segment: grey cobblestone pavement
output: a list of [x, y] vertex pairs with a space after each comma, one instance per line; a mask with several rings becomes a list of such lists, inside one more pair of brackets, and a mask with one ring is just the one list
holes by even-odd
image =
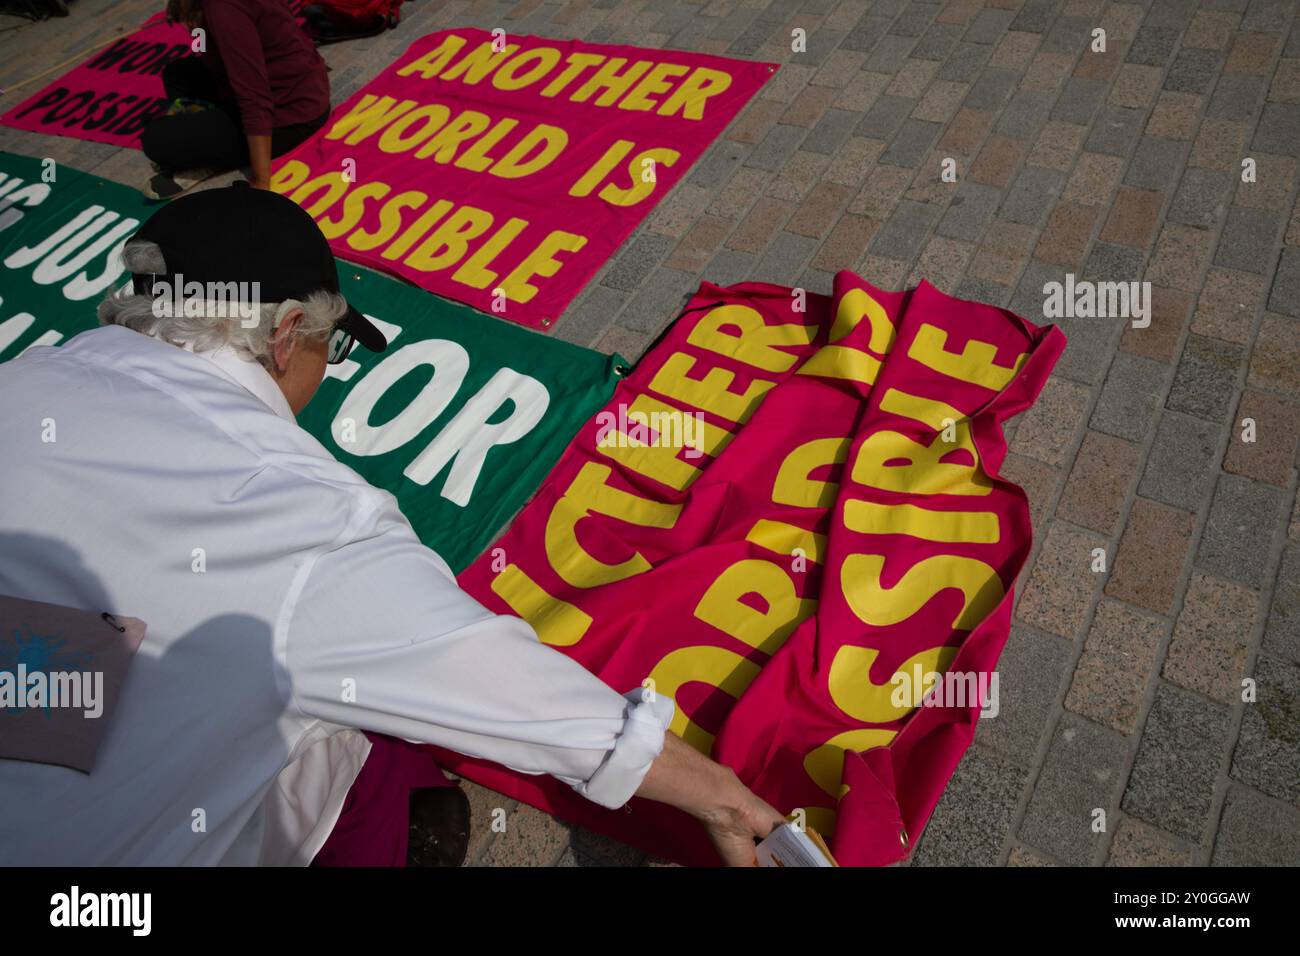
[[[1295, 466], [1300, 429], [1300, 31], [1295, 0], [941, 0], [572, 0], [493, 2], [414, 0], [394, 32], [325, 48], [336, 102], [353, 93], [417, 36], [455, 24], [779, 61], [782, 69], [592, 282], [554, 330], [562, 339], [637, 358], [699, 281], [770, 280], [828, 293], [834, 271], [847, 267], [890, 289], [925, 279], [954, 294], [1004, 306], [1043, 323], [1043, 284], [1065, 277], [1152, 282], [1154, 314], [1146, 330], [1120, 320], [1060, 319], [1071, 342], [1037, 405], [1011, 426], [1005, 473], [1027, 489], [1036, 522], [1035, 550], [1021, 580], [1014, 628], [1001, 662], [1001, 714], [980, 728], [913, 856], [912, 865], [1300, 864], [1300, 525]], [[486, 865], [644, 864], [643, 856], [473, 786], [475, 818], [471, 862]], [[18, 82], [135, 25], [159, 3], [74, 0], [72, 16], [0, 32], [0, 86]], [[134, 186], [148, 179], [141, 153], [0, 128], [0, 149], [49, 158]], [[940, 182], [942, 159], [956, 159], [957, 183]], [[495, 807], [509, 811], [504, 834], [489, 828]], [[1107, 571], [1093, 571], [1093, 548], [1105, 549]], [[1106, 52], [1090, 49], [1096, 28], [1105, 30]], [[1243, 182], [1242, 160], [1254, 160], [1256, 181]], [[791, 49], [796, 29], [806, 31], [807, 51]], [[1244, 677], [1253, 679], [1255, 698], [1243, 703]]]

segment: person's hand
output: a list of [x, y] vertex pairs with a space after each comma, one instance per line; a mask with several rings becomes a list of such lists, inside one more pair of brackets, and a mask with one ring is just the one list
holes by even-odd
[[249, 185], [258, 189], [269, 189], [269, 180], [254, 177], [250, 177], [248, 180]]
[[732, 791], [738, 799], [733, 804], [705, 812], [699, 817], [725, 866], [755, 866], [757, 861], [754, 840], [766, 837], [776, 828], [788, 822], [776, 809], [750, 791], [736, 778]]
[[754, 866], [757, 862], [754, 838], [764, 838], [786, 821], [777, 810], [751, 792], [730, 768], [709, 759], [669, 731], [665, 736], [663, 751], [652, 764], [637, 792], [639, 796], [669, 804], [689, 813], [701, 822], [724, 864], [730, 866]]

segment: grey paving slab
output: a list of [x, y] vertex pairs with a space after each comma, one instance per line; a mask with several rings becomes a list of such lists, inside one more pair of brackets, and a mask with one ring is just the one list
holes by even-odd
[[1002, 189], [967, 181], [959, 185], [937, 228], [937, 232], [941, 235], [973, 242], [979, 239], [996, 213], [1002, 198]]
[[998, 121], [994, 128], [997, 133], [1018, 140], [1030, 140], [1035, 137], [1048, 120], [1056, 101], [1056, 94], [1034, 91], [1022, 91], [1015, 94], [1002, 112]]
[[1166, 76], [1164, 89], [1203, 94], [1208, 93], [1222, 65], [1223, 57], [1221, 53], [1210, 50], [1186, 48], [1177, 54]]
[[1256, 698], [1244, 705], [1241, 731], [1233, 757], [1231, 772], [1233, 778], [1266, 794], [1300, 807], [1300, 722], [1295, 719], [1300, 710], [1300, 666], [1267, 656], [1262, 656], [1256, 660], [1254, 671]]
[[1266, 581], [1270, 562], [1269, 546], [1282, 515], [1283, 504], [1282, 492], [1273, 486], [1238, 475], [1223, 473], [1219, 478], [1196, 560], [1197, 566], [1221, 577], [1241, 582], [1255, 588], [1262, 587]]
[[1284, 550], [1275, 584], [1264, 634], [1263, 647], [1266, 652], [1294, 664], [1300, 665], [1300, 545], [1291, 544]]
[[1127, 52], [1126, 62], [1164, 67], [1169, 61], [1181, 35], [1177, 29], [1149, 24], [1144, 24], [1135, 37]]
[[1265, 275], [1271, 273], [1277, 265], [1272, 250], [1276, 247], [1275, 237], [1281, 223], [1281, 215], [1275, 211], [1234, 206], [1229, 211], [1215, 255], [1216, 265]]
[[1193, 334], [1188, 337], [1166, 404], [1171, 409], [1219, 423], [1225, 421], [1234, 400], [1237, 371], [1244, 358], [1244, 351], [1240, 346]]
[[1059, 171], [1025, 166], [1010, 188], [999, 211], [999, 217], [1012, 222], [1033, 225], [1039, 223], [1045, 218], [1059, 196], [1065, 181], [1065, 175]]
[[1217, 471], [1221, 427], [1217, 424], [1167, 409], [1161, 416], [1138, 488], [1141, 496], [1166, 503], [1186, 511], [1196, 511], [1212, 493]]
[[1282, 250], [1268, 302], [1268, 306], [1271, 311], [1300, 317], [1300, 247], [1291, 246]]
[[1152, 136], [1141, 136], [1123, 181], [1126, 186], [1168, 193], [1179, 180], [1179, 174], [1190, 149], [1188, 143]]
[[1165, 368], [1160, 362], [1120, 352], [1114, 359], [1090, 421], [1091, 428], [1136, 442], [1142, 441], [1147, 433], [1159, 408], [1159, 400], [1164, 387]]
[[1230, 724], [1227, 709], [1208, 700], [1161, 683], [1144, 728], [1122, 803], [1123, 811], [1193, 842], [1199, 842], [1210, 828], [1215, 784], [1221, 755], [1228, 745]]
[[1032, 630], [1023, 626], [1014, 626], [998, 663], [998, 707], [995, 713], [980, 719], [976, 728], [976, 743], [989, 747], [1023, 765], [1031, 765], [1048, 726], [1064, 681], [1068, 679], [1074, 654], [1072, 644], [1062, 638]]
[[1002, 845], [1013, 825], [1015, 809], [1027, 770], [988, 750], [977, 746], [969, 749], [953, 776], [953, 785], [946, 790], [927, 827], [915, 856], [915, 864], [922, 866], [944, 866], [995, 865], [999, 860]]
[[1071, 77], [1066, 83], [1050, 114], [1052, 119], [1079, 125], [1088, 125], [1106, 97], [1109, 88], [1107, 84], [1101, 81]]
[[1108, 818], [1114, 818], [1124, 781], [1123, 771], [1128, 759], [1128, 746], [1121, 735], [1068, 712], [1060, 720], [1038, 778], [1019, 832], [1021, 839], [1071, 865], [1099, 864], [1104, 851], [1106, 830], [1097, 828], [1098, 820], [1105, 826]]
[[1300, 811], [1291, 805], [1274, 800], [1245, 787], [1235, 786], [1228, 791], [1212, 857], [1213, 866], [1268, 866], [1291, 867], [1300, 866]]
[[871, 254], [905, 261], [909, 260], [919, 252], [927, 234], [938, 220], [941, 210], [932, 205], [905, 200], [899, 203], [896, 211], [877, 233], [870, 248]]
[[1233, 182], [1232, 173], [1226, 171], [1197, 168], [1189, 168], [1184, 172], [1167, 215], [1169, 221], [1209, 230], [1225, 217]]

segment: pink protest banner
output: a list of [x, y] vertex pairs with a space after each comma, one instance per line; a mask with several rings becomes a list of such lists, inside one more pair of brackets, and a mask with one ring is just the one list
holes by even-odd
[[[0, 117], [0, 124], [27, 131], [100, 142], [127, 148], [140, 149], [140, 135], [150, 121], [167, 113], [169, 101], [165, 94], [161, 73], [169, 62], [192, 53], [193, 36], [184, 25], [166, 23], [164, 13], [149, 16], [140, 30], [116, 40]], [[285, 0], [297, 20], [306, 29], [303, 11], [305, 0]]]
[[[459, 577], [465, 589], [491, 609], [528, 619], [542, 640], [574, 658], [617, 690], [670, 695], [678, 707], [672, 730], [732, 769], [761, 796], [826, 835], [842, 865], [881, 865], [908, 855], [974, 733], [982, 707], [994, 714], [1001, 693], [994, 668], [1009, 631], [1013, 586], [1032, 545], [1029, 511], [1024, 491], [998, 474], [1006, 451], [1000, 423], [1032, 405], [1065, 343], [1059, 329], [1036, 327], [1005, 310], [949, 297], [926, 283], [906, 293], [886, 292], [842, 271], [829, 298], [771, 285], [702, 286], [688, 309], [576, 439], [504, 537]], [[448, 767], [513, 798], [680, 863], [718, 862], [698, 824], [676, 809], [634, 798], [626, 809], [607, 812], [560, 783], [439, 751]]]
[[184, 25], [167, 25], [161, 13], [149, 18], [141, 29], [110, 44], [0, 117], [0, 123], [11, 127], [51, 135], [71, 137], [139, 150], [141, 130], [153, 119], [166, 113], [168, 106], [160, 74], [168, 62], [189, 54], [191, 37]]
[[655, 203], [667, 193], [777, 68], [773, 65], [677, 51], [601, 45], [455, 28], [420, 38], [372, 81], [336, 109], [323, 129], [276, 164], [270, 186], [305, 206], [331, 241], [335, 254], [405, 278], [426, 289], [530, 326], [548, 328]]

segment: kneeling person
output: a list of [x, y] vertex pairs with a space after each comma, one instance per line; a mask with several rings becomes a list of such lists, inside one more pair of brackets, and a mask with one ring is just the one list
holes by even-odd
[[[91, 774], [44, 764], [0, 761], [0, 792], [11, 797], [0, 817], [0, 864], [306, 864], [323, 848], [371, 749], [363, 731], [444, 747], [534, 774], [551, 774], [601, 806], [620, 807], [634, 794], [674, 805], [701, 820], [726, 863], [753, 863], [755, 837], [765, 836], [782, 818], [735, 777], [666, 730], [675, 710], [671, 698], [619, 694], [564, 654], [542, 644], [524, 620], [491, 613], [459, 588], [445, 561], [419, 541], [393, 499], [341, 463], [294, 421], [322, 382], [327, 363], [345, 359], [353, 338], [367, 349], [384, 350], [384, 335], [340, 296], [335, 260], [313, 219], [287, 197], [238, 184], [181, 198], [149, 219], [123, 250], [135, 292], [114, 294], [99, 307], [102, 326], [56, 347], [36, 347], [0, 367], [0, 502], [0, 595], [142, 618], [148, 626]], [[194, 316], [192, 309], [159, 308], [149, 290], [188, 285], [260, 288], [256, 319]], [[58, 442], [33, 444], [32, 422], [58, 421]]]
[[293, 149], [326, 123], [330, 109], [330, 94], [326, 66], [309, 37], [297, 23], [284, 0], [168, 0], [167, 19], [204, 31], [205, 52], [173, 61], [163, 69], [164, 89], [172, 104], [170, 114], [151, 122], [142, 133], [142, 149], [159, 170], [144, 192], [156, 198], [174, 198], [196, 182], [222, 171], [249, 166], [251, 185], [268, 188], [272, 159]]

